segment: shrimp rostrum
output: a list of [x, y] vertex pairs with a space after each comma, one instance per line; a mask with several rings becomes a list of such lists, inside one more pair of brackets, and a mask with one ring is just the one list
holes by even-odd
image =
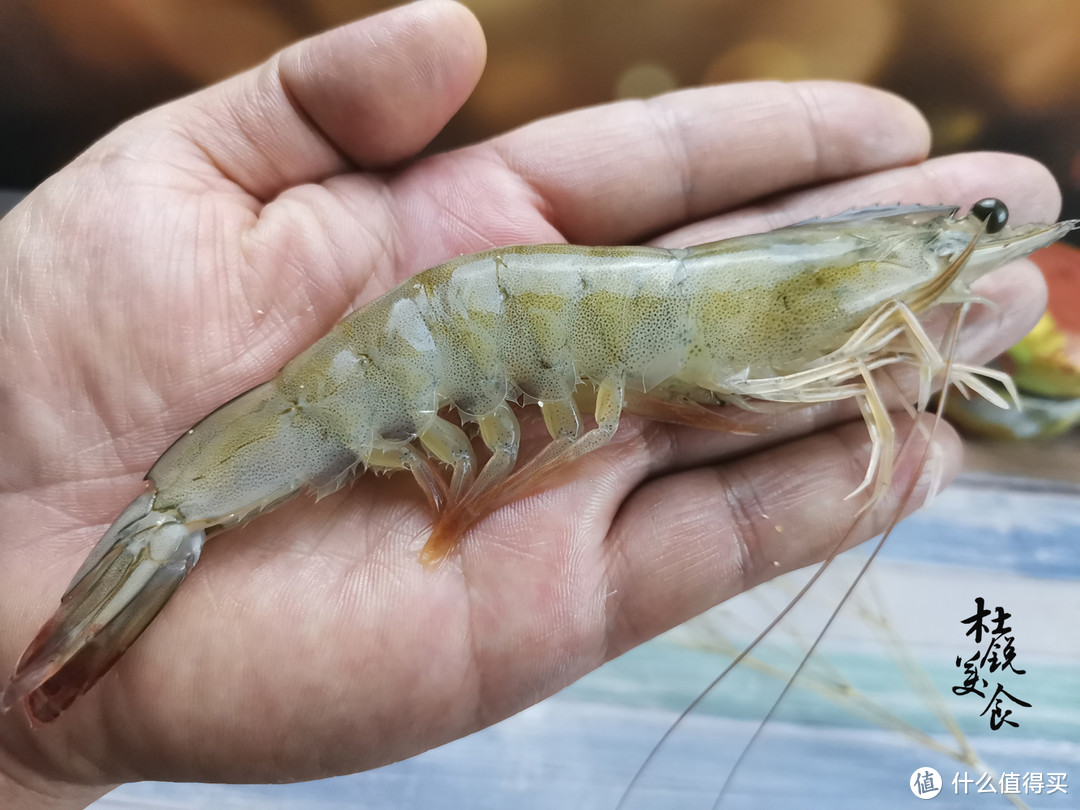
[[[149, 488], [122, 512], [73, 578], [58, 609], [25, 651], [0, 701], [5, 710], [22, 701], [32, 720], [49, 722], [94, 684], [141, 634], [196, 563], [206, 537], [249, 520], [308, 488], [323, 496], [364, 470], [409, 470], [431, 502], [436, 520], [420, 559], [432, 565], [448, 554], [471, 526], [495, 509], [536, 490], [551, 472], [611, 441], [623, 412], [724, 431], [745, 428], [731, 413], [772, 404], [856, 400], [871, 432], [872, 454], [862, 486], [872, 504], [888, 489], [894, 462], [894, 432], [878, 377], [886, 367], [912, 367], [919, 375], [918, 407], [925, 408], [933, 384], [950, 383], [1006, 404], [987, 379], [1010, 385], [998, 371], [951, 362], [928, 335], [919, 317], [935, 305], [975, 302], [969, 285], [982, 274], [1058, 240], [1078, 222], [1006, 226], [1007, 211], [1000, 201], [984, 200], [963, 217], [947, 205], [873, 208], [766, 232], [679, 249], [550, 245], [504, 247], [457, 258], [421, 273], [351, 314], [269, 380], [223, 405], [180, 437], [147, 472]], [[551, 441], [537, 455], [519, 464], [519, 424], [511, 403], [538, 404]], [[581, 414], [582, 391], [595, 403], [588, 428]], [[482, 461], [464, 427], [473, 427], [486, 449]]]

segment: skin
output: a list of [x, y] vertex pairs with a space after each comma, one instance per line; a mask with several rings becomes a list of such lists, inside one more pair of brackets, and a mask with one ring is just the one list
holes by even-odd
[[[571, 112], [448, 154], [413, 159], [465, 100], [482, 71], [486, 46], [476, 21], [463, 7], [439, 0], [412, 4], [296, 44], [256, 69], [125, 123], [48, 181], [0, 223], [0, 525], [0, 672], [8, 673], [101, 531], [141, 489], [140, 477], [171, 440], [220, 403], [266, 378], [355, 307], [429, 265], [497, 245], [538, 242], [691, 244], [880, 202], [970, 203], [990, 195], [1006, 200], [1016, 222], [1054, 219], [1060, 197], [1046, 169], [1022, 157], [971, 153], [926, 162], [928, 126], [909, 104], [874, 89], [826, 82], [716, 86]], [[858, 500], [843, 501], [864, 474], [869, 440], [850, 407], [799, 410], [769, 417], [775, 428], [760, 437], [711, 434], [625, 418], [616, 439], [543, 492], [504, 509], [477, 526], [443, 567], [427, 571], [415, 561], [431, 522], [425, 502], [408, 475], [367, 479], [318, 503], [306, 496], [208, 545], [198, 567], [148, 631], [99, 685], [50, 726], [33, 731], [19, 711], [0, 716], [0, 806], [82, 807], [117, 783], [140, 779], [260, 782], [308, 779], [364, 769], [409, 756], [497, 721], [557, 691], [604, 661], [767, 577], [825, 556], [851, 523]], [[1020, 263], [995, 274], [978, 288], [1000, 308], [976, 308], [967, 324], [961, 357], [981, 362], [1020, 338], [1038, 317], [1046, 293], [1034, 268]], [[960, 454], [956, 436], [941, 425], [923, 479], [954, 474]], [[907, 486], [916, 465], [901, 464], [894, 486]]]

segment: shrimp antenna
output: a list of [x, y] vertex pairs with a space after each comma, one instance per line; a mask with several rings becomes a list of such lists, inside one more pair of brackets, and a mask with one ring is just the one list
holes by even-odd
[[[661, 749], [683, 722], [734, 669], [757, 648], [760, 644], [787, 616], [820, 579], [844, 547], [867, 514], [858, 517], [834, 545], [829, 554], [809, 579], [779, 612], [694, 699], [668, 728], [651, 750], [625, 789], [615, 809], [622, 810], [630, 796]], [[890, 520], [889, 525], [819, 632], [795, 670], [788, 678], [782, 690], [730, 769], [713, 806], [718, 806], [730, 783], [732, 777], [775, 712], [835, 619], [897, 523], [919, 480], [916, 474], [908, 484], [900, 503]], [[902, 444], [899, 455], [903, 455], [915, 433], [914, 428]], [[929, 447], [928, 443], [919, 467], [925, 463]], [[940, 405], [931, 434], [940, 416]]]
[[[713, 810], [718, 808], [732, 781], [733, 777], [809, 661], [831, 626], [874, 561], [897, 525], [918, 484], [931, 450], [933, 436], [943, 417], [953, 356], [963, 318], [969, 306], [962, 304], [952, 319], [943, 345], [946, 346], [944, 374], [945, 383], [942, 388], [923, 450], [915, 473], [906, 484], [904, 492], [885, 529], [837, 603], [795, 669], [789, 677], [767, 713], [758, 724], [749, 740], [734, 762], [713, 804]], [[788, 614], [809, 587], [816, 582], [838, 555], [845, 542], [861, 521], [856, 520], [836, 545], [810, 581], [769, 626], [751, 645], [756, 645], [764, 635]], [[919, 427], [916, 421], [901, 447], [899, 457], [906, 452]], [[749, 648], [739, 656], [739, 661], [744, 657]], [[707, 688], [712, 689], [719, 679]]]
[[[795, 669], [785, 682], [784, 686], [736, 759], [729, 772], [713, 805], [714, 810], [718, 807], [730, 784], [734, 775], [754, 745], [820, 644], [829, 629], [868, 570], [896, 526], [919, 481], [919, 475], [915, 474], [909, 481], [902, 497], [890, 520], [888, 525], [832, 611]], [[858, 519], [841, 539], [829, 556], [820, 566], [808, 586], [814, 583], [839, 554], [843, 544], [858, 524]], [[770, 629], [787, 615], [794, 607], [803, 593], [799, 593], [784, 609], [774, 622], [770, 624]], [[919, 464], [919, 470], [926, 464], [934, 427], [931, 432]], [[899, 451], [902, 456], [917, 428], [916, 424]], [[941, 413], [935, 415], [935, 424]]]
[[[621, 810], [649, 766], [665, 743], [685, 720], [723, 680], [736, 667], [775, 629], [821, 577], [865, 516], [859, 516], [831, 549], [829, 555], [797, 593], [768, 625], [756, 635], [680, 714], [656, 743], [625, 789], [616, 808]], [[745, 756], [746, 751], [775, 710], [777, 705], [821, 638], [822, 631], [779, 696], [731, 770], [721, 790], [722, 795], [735, 769]]]

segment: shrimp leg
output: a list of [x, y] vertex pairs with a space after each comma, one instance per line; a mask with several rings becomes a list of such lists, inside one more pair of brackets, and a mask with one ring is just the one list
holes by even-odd
[[476, 473], [477, 461], [469, 438], [461, 428], [444, 419], [436, 418], [428, 428], [418, 437], [422, 445], [427, 452], [452, 468], [452, 474], [449, 495], [451, 503], [459, 501], [464, 492], [470, 488], [474, 481]]
[[597, 388], [595, 412], [596, 427], [580, 436], [580, 418], [573, 403], [545, 403], [542, 407], [546, 425], [553, 440], [523, 466], [510, 474], [516, 457], [518, 432], [515, 419], [513, 438], [514, 456], [509, 457], [505, 445], [509, 438], [500, 421], [491, 417], [481, 418], [481, 433], [493, 454], [473, 486], [460, 502], [451, 505], [441, 513], [419, 558], [426, 565], [434, 565], [442, 561], [469, 527], [494, 510], [536, 490], [556, 470], [609, 443], [617, 430], [625, 399], [625, 383], [621, 380], [608, 380]]

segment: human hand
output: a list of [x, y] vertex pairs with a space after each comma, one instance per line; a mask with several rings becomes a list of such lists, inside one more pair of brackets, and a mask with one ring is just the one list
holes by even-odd
[[[730, 85], [572, 112], [448, 154], [412, 160], [468, 96], [483, 67], [483, 37], [469, 13], [452, 2], [426, 2], [401, 8], [298, 44], [256, 70], [127, 122], [42, 186], [0, 223], [2, 299], [0, 469], [0, 670], [7, 673], [104, 527], [142, 489], [141, 476], [174, 438], [217, 405], [268, 377], [350, 311], [427, 266], [495, 245], [550, 242], [692, 244], [884, 201], [969, 203], [986, 195], [1004, 198], [1017, 221], [1053, 219], [1059, 198], [1047, 171], [1028, 160], [1004, 155], [962, 155], [923, 163], [929, 140], [923, 119], [904, 102], [868, 88], [828, 83]], [[208, 544], [201, 562], [149, 630], [106, 677], [54, 724], [32, 732], [18, 712], [0, 716], [0, 793], [78, 805], [118, 782], [151, 779], [258, 782], [316, 778], [395, 761], [497, 721], [551, 694], [604, 661], [763, 579], [825, 556], [852, 520], [859, 503], [842, 500], [863, 477], [869, 448], [865, 428], [840, 407], [787, 412], [765, 437], [729, 436], [626, 419], [614, 444], [582, 460], [559, 484], [501, 510], [471, 530], [458, 554], [434, 571], [415, 562], [432, 520], [410, 477], [370, 478], [317, 503], [306, 496]], [[1042, 308], [1042, 283], [1030, 267], [1019, 265], [981, 288], [1001, 309], [974, 312], [964, 338], [967, 358], [985, 360], [1022, 336]], [[934, 460], [947, 478], [959, 455], [955, 436], [942, 427]], [[796, 539], [766, 530], [776, 524], [800, 526]]]

